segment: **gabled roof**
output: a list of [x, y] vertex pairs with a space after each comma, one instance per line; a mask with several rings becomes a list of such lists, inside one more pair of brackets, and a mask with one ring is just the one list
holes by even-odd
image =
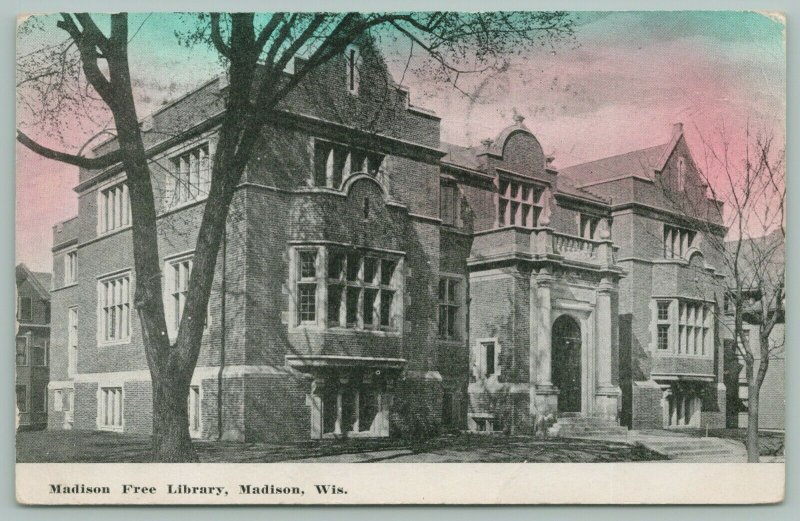
[[17, 284], [26, 280], [30, 282], [32, 286], [39, 294], [43, 300], [50, 300], [49, 290], [51, 283], [51, 274], [43, 272], [33, 272], [23, 263], [19, 263], [16, 268], [16, 274]]
[[574, 181], [577, 186], [581, 186], [619, 178], [632, 177], [638, 177], [653, 180], [655, 171], [659, 170], [658, 166], [664, 157], [668, 158], [674, 146], [670, 147], [670, 142], [660, 145], [604, 158], [589, 162], [559, 169], [559, 175], [569, 177]]
[[683, 123], [678, 123], [673, 126], [671, 139], [666, 143], [604, 158], [560, 169], [560, 175], [570, 177], [578, 188], [613, 180], [634, 177], [653, 181], [655, 177], [655, 173], [663, 171], [670, 157], [683, 136]]

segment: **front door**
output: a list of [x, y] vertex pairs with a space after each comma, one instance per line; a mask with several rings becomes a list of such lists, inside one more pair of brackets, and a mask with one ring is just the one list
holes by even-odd
[[581, 412], [582, 408], [581, 398], [582, 392], [581, 345], [581, 332], [579, 323], [570, 316], [562, 315], [552, 325], [552, 382], [559, 389], [558, 412]]

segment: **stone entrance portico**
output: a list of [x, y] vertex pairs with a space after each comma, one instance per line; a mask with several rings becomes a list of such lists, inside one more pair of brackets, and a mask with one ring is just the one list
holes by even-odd
[[[609, 277], [602, 277], [596, 288], [555, 277], [544, 269], [532, 276], [535, 298], [531, 301], [539, 305], [530, 312], [536, 318], [531, 341], [531, 415], [576, 412], [586, 416], [600, 416], [610, 419], [616, 419], [621, 391], [612, 379], [618, 365], [617, 354], [611, 351], [615, 333], [612, 328], [612, 294], [615, 290], [615, 281]], [[553, 325], [566, 319], [577, 327], [579, 349], [579, 405], [577, 409], [560, 404], [561, 389], [553, 381], [553, 373], [559, 371], [558, 363], [565, 363], [554, 349], [564, 349], [567, 345], [559, 345], [557, 332], [553, 331]]]
[[[593, 240], [561, 235], [542, 225], [532, 230], [499, 230], [478, 237], [473, 244], [470, 280], [472, 300], [470, 326], [476, 339], [497, 338], [499, 343], [492, 350], [501, 352], [496, 361], [498, 368], [492, 375], [473, 369], [470, 387], [470, 428], [477, 430], [490, 423], [492, 428], [517, 429], [531, 428], [537, 417], [551, 415], [555, 418], [565, 415], [598, 418], [616, 423], [620, 404], [617, 334], [613, 319], [617, 311], [617, 282], [623, 273], [614, 266], [612, 242], [607, 239]], [[530, 246], [525, 259], [514, 250], [490, 259], [481, 253], [481, 248], [498, 239], [497, 234], [510, 235], [511, 244], [520, 245], [522, 234]], [[486, 366], [483, 360], [487, 349], [478, 342], [473, 342], [471, 361], [474, 369]]]

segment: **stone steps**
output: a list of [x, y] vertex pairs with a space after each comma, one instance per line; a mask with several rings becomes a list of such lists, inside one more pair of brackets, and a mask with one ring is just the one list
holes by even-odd
[[744, 445], [735, 441], [716, 438], [684, 438], [668, 440], [662, 440], [652, 437], [640, 437], [637, 441], [651, 449], [666, 455], [674, 460], [695, 461], [699, 462], [708, 461], [720, 462], [725, 461], [746, 461], [746, 451]]
[[578, 413], [561, 413], [557, 421], [552, 430], [554, 435], [561, 437], [581, 437], [604, 436], [624, 436], [627, 432], [627, 428], [622, 426], [618, 425], [616, 421], [603, 416], [585, 416]]

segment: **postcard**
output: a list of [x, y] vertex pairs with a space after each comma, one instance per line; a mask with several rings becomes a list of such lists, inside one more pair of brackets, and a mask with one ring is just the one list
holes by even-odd
[[16, 355], [17, 499], [24, 504], [305, 504], [766, 503], [782, 501], [784, 492], [784, 400], [786, 21], [782, 14], [762, 12], [425, 12], [308, 13], [75, 13], [20, 15], [17, 28], [16, 237]]

